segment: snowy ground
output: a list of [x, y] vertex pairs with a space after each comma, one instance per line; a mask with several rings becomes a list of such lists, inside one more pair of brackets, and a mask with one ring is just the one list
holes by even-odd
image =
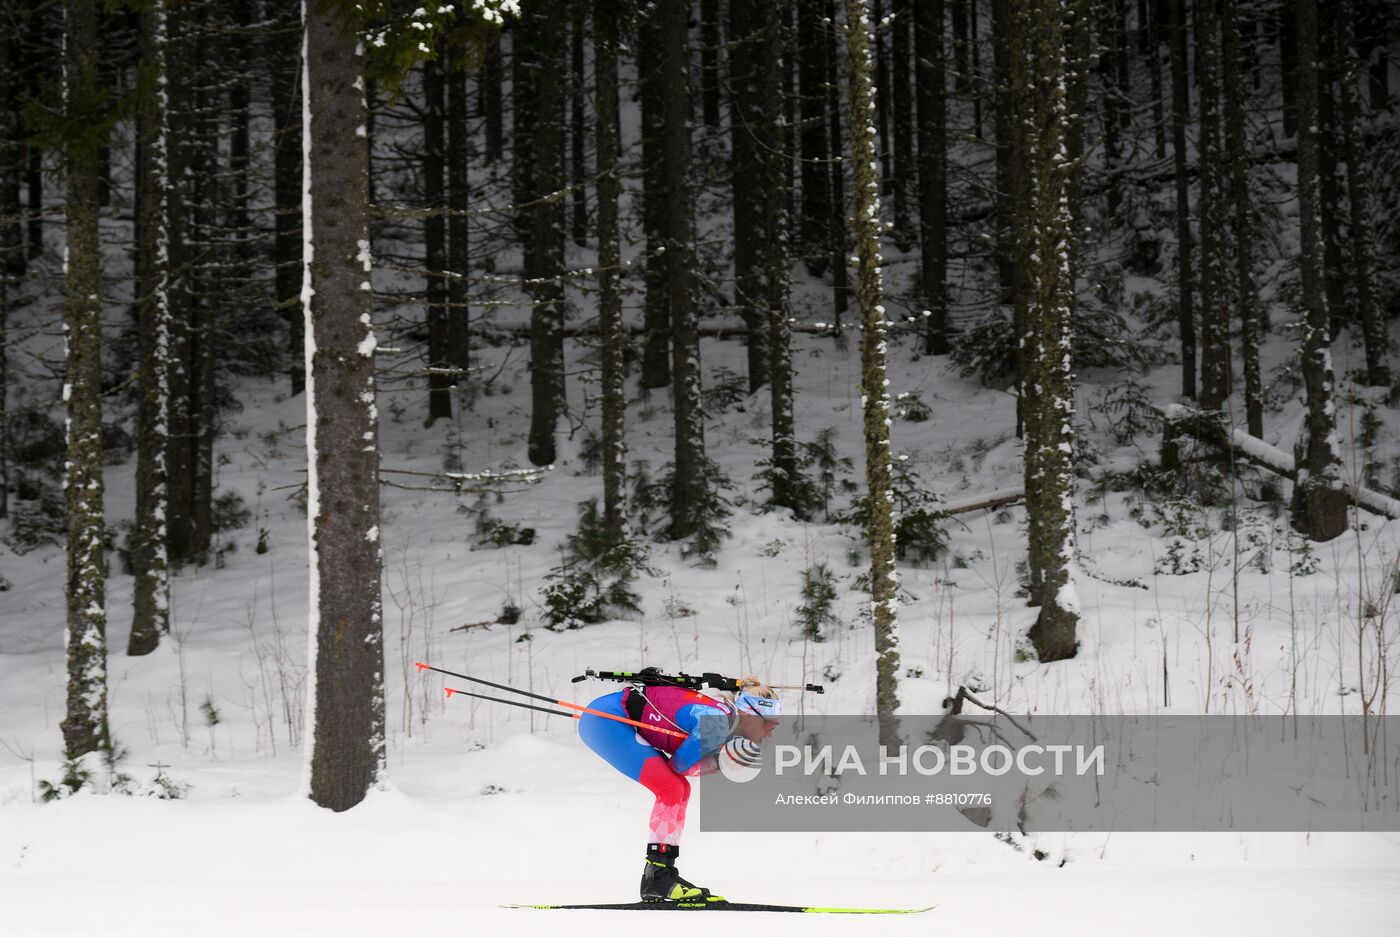
[[[0, 593], [0, 934], [170, 934], [611, 933], [639, 921], [610, 914], [498, 910], [502, 902], [626, 901], [634, 898], [649, 798], [578, 744], [570, 723], [440, 694], [441, 678], [419, 679], [415, 659], [583, 702], [613, 687], [568, 682], [586, 667], [702, 669], [829, 684], [828, 694], [802, 700], [810, 712], [862, 712], [873, 706], [873, 649], [844, 529], [753, 511], [753, 461], [763, 456], [768, 416], [763, 394], [711, 422], [707, 440], [743, 497], [715, 570], [692, 569], [666, 544], [653, 547], [660, 576], [642, 581], [645, 617], [556, 634], [541, 628], [540, 588], [583, 499], [600, 495], [601, 479], [579, 473], [581, 435], [564, 442], [560, 464], [538, 487], [487, 502], [492, 516], [538, 529], [535, 546], [471, 549], [473, 498], [385, 489], [386, 629], [391, 788], [346, 815], [331, 815], [298, 798], [306, 604], [305, 521], [289, 497], [304, 477], [303, 404], [270, 383], [246, 381], [219, 447], [218, 490], [239, 492], [255, 514], [220, 569], [185, 570], [174, 582], [176, 638], [146, 659], [124, 656], [132, 580], [115, 569], [108, 589], [111, 721], [135, 787], [154, 792], [156, 775], [190, 787], [184, 800], [92, 795], [39, 806], [36, 784], [59, 777], [64, 696], [62, 552], [0, 553], [10, 592]], [[1356, 712], [1376, 659], [1354, 613], [1359, 599], [1386, 600], [1382, 582], [1400, 554], [1395, 525], [1368, 516], [1366, 529], [1305, 554], [1264, 507], [1252, 510], [1238, 540], [1190, 506], [1214, 534], [1174, 539], [1136, 495], [1084, 490], [1080, 503], [1084, 651], [1075, 660], [1043, 668], [1016, 651], [1034, 615], [1016, 595], [1022, 512], [959, 515], [946, 561], [902, 571], [903, 700], [909, 712], [930, 712], [961, 684], [1014, 712]], [[1400, 835], [1037, 835], [1013, 847], [980, 832], [932, 835], [739, 835], [702, 832], [695, 807], [680, 863], [686, 876], [736, 900], [859, 906], [939, 905], [927, 917], [854, 919], [788, 915], [718, 926], [761, 926], [765, 933], [1258, 934], [1394, 934], [1400, 909]], [[895, 422], [895, 444], [949, 502], [1020, 484], [1011, 398], [958, 377], [945, 362], [895, 351], [892, 389], [917, 393], [933, 414], [928, 423]], [[516, 353], [503, 381], [455, 426], [421, 427], [422, 392], [385, 391], [385, 467], [440, 470], [456, 437], [466, 470], [522, 463], [529, 390]], [[797, 338], [799, 436], [835, 426], [842, 451], [860, 460], [856, 348], [840, 352], [829, 339]], [[803, 640], [793, 620], [802, 568], [826, 561], [842, 580], [837, 610], [845, 623], [820, 644]], [[661, 396], [629, 412], [632, 456], [658, 467], [670, 457], [669, 406]], [[1114, 443], [1091, 379], [1080, 393], [1102, 466], [1129, 469], [1156, 445], [1150, 436]], [[109, 469], [109, 519], [132, 516], [131, 463]], [[706, 368], [743, 369], [739, 343], [706, 341]], [[1289, 450], [1301, 412], [1270, 414], [1270, 440]], [[1140, 377], [1160, 402], [1172, 400], [1173, 367]], [[664, 925], [683, 933], [712, 932], [717, 921], [672, 914]], [[494, 619], [508, 601], [525, 610], [520, 624], [451, 629]], [[270, 552], [253, 551], [263, 528]]]

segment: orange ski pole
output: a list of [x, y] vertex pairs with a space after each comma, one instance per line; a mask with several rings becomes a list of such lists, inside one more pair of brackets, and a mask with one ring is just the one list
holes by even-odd
[[[515, 693], [582, 713], [586, 712], [590, 714], [642, 728], [646, 728], [683, 739], [688, 737], [687, 733], [658, 726], [652, 726], [621, 716], [592, 709], [583, 705], [556, 699], [517, 688], [442, 669], [419, 661], [416, 665], [420, 673], [429, 670], [509, 692]], [[483, 699], [511, 704], [511, 701], [493, 698], [444, 687], [445, 691], [449, 697], [455, 693], [461, 693]]]

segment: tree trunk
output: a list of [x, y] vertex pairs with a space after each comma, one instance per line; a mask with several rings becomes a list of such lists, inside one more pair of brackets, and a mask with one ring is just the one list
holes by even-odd
[[484, 150], [484, 163], [490, 167], [501, 160], [503, 149], [503, 99], [502, 90], [504, 70], [500, 30], [492, 30], [485, 42], [485, 52], [482, 68], [478, 79], [479, 109], [483, 122]]
[[891, 24], [891, 93], [893, 144], [893, 175], [892, 179], [893, 219], [892, 238], [900, 251], [908, 251], [913, 243], [914, 226], [911, 220], [911, 207], [914, 200], [913, 180], [917, 171], [914, 156], [914, 126], [910, 63], [913, 55], [911, 47], [913, 10], [916, 0], [893, 0], [893, 13]]
[[1296, 12], [1289, 4], [1281, 4], [1278, 16], [1278, 27], [1280, 42], [1281, 79], [1282, 95], [1282, 125], [1284, 138], [1292, 138], [1297, 134], [1299, 117], [1297, 96], [1298, 80], [1298, 30]]
[[762, 126], [770, 118], [763, 96], [760, 76], [763, 70], [764, 30], [761, 4], [755, 0], [731, 0], [729, 25], [730, 47], [730, 75], [731, 173], [733, 190], [735, 303], [746, 324], [748, 387], [752, 394], [770, 381], [766, 318], [763, 312], [767, 305], [766, 270], [765, 260], [768, 240], [765, 231], [766, 216], [763, 207], [769, 194], [762, 189], [765, 161]]
[[1341, 224], [1343, 217], [1341, 185], [1339, 178], [1339, 153], [1343, 144], [1336, 103], [1336, 33], [1333, 15], [1319, 20], [1317, 77], [1318, 81], [1318, 135], [1320, 216], [1324, 241], [1324, 281], [1329, 317], [1330, 337], [1334, 342], [1353, 317], [1346, 296], [1347, 269], [1342, 250]]
[[694, 298], [694, 197], [690, 186], [691, 116], [688, 33], [689, 4], [662, 4], [650, 15], [655, 18], [658, 51], [655, 76], [658, 82], [662, 124], [660, 136], [658, 179], [663, 205], [659, 219], [668, 302], [671, 318], [672, 370], [675, 436], [670, 538], [674, 540], [688, 538], [696, 529], [695, 492], [706, 482], [702, 475], [706, 463], [697, 314]]
[[1076, 551], [1074, 508], [1074, 407], [1071, 338], [1074, 297], [1072, 276], [1073, 224], [1067, 197], [1077, 165], [1066, 157], [1065, 129], [1076, 117], [1066, 112], [1066, 28], [1057, 4], [1047, 0], [1032, 0], [1018, 12], [1013, 26], [1020, 54], [1013, 54], [1012, 73], [1018, 112], [1024, 116], [1020, 138], [1028, 204], [1023, 212], [1026, 223], [1018, 227], [1019, 255], [1027, 259], [1026, 399], [1025, 481], [1032, 602], [1041, 609], [1029, 636], [1042, 663], [1075, 656], [1079, 603], [1075, 579]]
[[1362, 108], [1359, 90], [1359, 56], [1355, 45], [1354, 0], [1339, 0], [1337, 7], [1337, 31], [1341, 39], [1338, 47], [1340, 68], [1342, 119], [1346, 160], [1350, 219], [1351, 260], [1355, 285], [1357, 317], [1362, 325], [1365, 342], [1367, 384], [1374, 386], [1390, 385], [1387, 327], [1376, 299], [1374, 285], [1375, 265], [1370, 197], [1370, 169], [1362, 129]]
[[274, 284], [276, 308], [288, 323], [287, 364], [291, 392], [294, 396], [303, 392], [305, 380], [304, 324], [300, 296], [303, 263], [301, 222], [302, 158], [300, 130], [302, 120], [299, 70], [300, 42], [297, 5], [279, 1], [270, 6], [278, 34], [268, 42], [274, 117], [276, 125], [274, 144]]
[[845, 0], [848, 59], [847, 81], [853, 174], [853, 208], [858, 277], [857, 295], [861, 320], [861, 377], [867, 494], [870, 507], [867, 535], [870, 552], [870, 583], [876, 659], [876, 711], [881, 717], [881, 743], [887, 745], [899, 743], [892, 719], [899, 707], [898, 686], [900, 656], [898, 626], [898, 580], [895, 566], [896, 544], [891, 502], [892, 469], [890, 401], [886, 376], [886, 317], [880, 268], [879, 180], [875, 174], [874, 108], [872, 98], [877, 92], [871, 73], [870, 34], [872, 23], [865, 0]]
[[465, 383], [471, 363], [470, 344], [470, 322], [468, 299], [470, 245], [468, 216], [471, 200], [469, 181], [470, 131], [467, 102], [467, 71], [460, 61], [450, 61], [445, 78], [447, 85], [447, 207], [449, 211], [447, 222], [447, 270], [451, 273], [446, 282], [447, 360], [453, 370], [452, 383], [454, 389]]
[[[37, 3], [32, 7], [34, 14], [28, 26], [28, 49], [27, 100], [43, 100], [44, 82], [49, 78], [48, 64], [58, 53], [50, 39], [45, 8]], [[43, 253], [43, 152], [38, 145], [31, 143], [25, 145], [27, 159], [25, 177], [27, 221], [26, 232], [29, 259], [38, 259]]]
[[444, 272], [447, 266], [446, 220], [444, 216], [446, 163], [445, 142], [445, 84], [440, 60], [428, 59], [422, 65], [423, 107], [423, 134], [422, 171], [424, 206], [427, 211], [423, 221], [424, 269], [426, 284], [426, 316], [428, 339], [427, 357], [429, 399], [426, 426], [430, 426], [439, 418], [452, 418], [452, 392], [457, 376], [452, 370], [449, 348], [449, 319]]
[[[1117, 216], [1121, 200], [1121, 190], [1118, 168], [1123, 162], [1122, 113], [1126, 111], [1125, 99], [1128, 89], [1121, 84], [1122, 76], [1118, 67], [1119, 55], [1126, 54], [1122, 27], [1123, 5], [1129, 0], [1101, 0], [1098, 19], [1099, 31], [1106, 48], [1102, 49], [1099, 60], [1099, 68], [1103, 89], [1102, 125], [1104, 144], [1104, 169], [1107, 176], [1107, 211], [1110, 218]], [[1074, 59], [1081, 62], [1086, 79], [1089, 65], [1086, 57], [1080, 61], [1078, 55], [1079, 35], [1088, 31], [1077, 27]], [[1076, 72], [1082, 68], [1076, 61], [1070, 64]], [[1086, 35], [1083, 42], [1086, 53], [1090, 38]], [[1081, 122], [1087, 118], [1087, 112], [1082, 112]], [[1075, 149], [1071, 147], [1071, 158], [1075, 158]], [[1072, 97], [1071, 109], [1076, 108]]]
[[830, 193], [828, 226], [833, 276], [833, 303], [832, 308], [834, 335], [841, 336], [840, 327], [849, 305], [849, 257], [845, 199], [844, 166], [842, 142], [839, 69], [839, 45], [837, 41], [837, 0], [825, 0], [825, 13], [830, 25], [824, 34], [827, 121], [830, 137], [828, 152], [831, 156], [829, 167]]
[[1333, 386], [1334, 380], [1329, 347], [1329, 325], [1325, 291], [1323, 256], [1325, 249], [1320, 218], [1319, 161], [1317, 134], [1317, 0], [1299, 0], [1297, 7], [1298, 64], [1297, 73], [1299, 205], [1300, 211], [1302, 301], [1304, 312], [1302, 347], [1302, 365], [1307, 401], [1307, 415], [1297, 463], [1299, 472], [1292, 503], [1291, 520], [1293, 527], [1311, 540], [1328, 541], [1343, 533], [1347, 525], [1347, 497], [1341, 486], [1341, 459], [1336, 447]]
[[798, 241], [801, 255], [810, 274], [819, 278], [823, 276], [830, 261], [831, 183], [826, 83], [826, 31], [835, 27], [823, 23], [824, 0], [798, 0], [798, 56], [800, 115], [801, 209]]
[[1187, 65], [1187, 29], [1185, 17], [1185, 0], [1171, 0], [1171, 41], [1170, 58], [1172, 93], [1173, 141], [1176, 197], [1178, 324], [1181, 347], [1181, 395], [1193, 399], [1197, 396], [1196, 371], [1197, 350], [1193, 302], [1194, 276], [1192, 266], [1192, 235], [1190, 215], [1190, 183], [1187, 153], [1186, 130], [1190, 117]]
[[197, 11], [190, 36], [194, 53], [195, 111], [192, 117], [192, 164], [191, 201], [195, 250], [192, 269], [193, 289], [189, 337], [189, 432], [191, 491], [190, 555], [200, 564], [207, 562], [212, 538], [213, 441], [216, 424], [216, 349], [218, 320], [226, 287], [218, 213], [222, 203], [220, 177], [225, 167], [220, 162], [216, 83], [213, 72], [215, 42], [210, 30], [211, 11]]
[[1262, 377], [1259, 356], [1259, 344], [1262, 339], [1253, 271], [1253, 229], [1248, 170], [1249, 156], [1246, 135], [1244, 96], [1246, 91], [1240, 65], [1240, 28], [1238, 0], [1223, 0], [1222, 17], [1224, 48], [1223, 87], [1224, 91], [1227, 162], [1229, 166], [1233, 230], [1236, 262], [1236, 289], [1241, 327], [1241, 349], [1243, 357], [1247, 427], [1250, 434], [1259, 438], [1263, 433]]
[[525, 271], [533, 304], [531, 316], [531, 371], [532, 405], [527, 456], [533, 465], [542, 466], [555, 462], [555, 425], [566, 409], [563, 326], [564, 314], [565, 199], [561, 196], [567, 184], [564, 162], [564, 103], [567, 92], [565, 77], [568, 68], [563, 19], [537, 7], [526, 14], [527, 22], [517, 36], [530, 43], [530, 60], [537, 70], [532, 79], [534, 97], [531, 151], [533, 160], [529, 243], [525, 254], [531, 260]]
[[316, 804], [340, 812], [358, 804], [385, 774], [385, 712], [381, 593], [382, 564], [373, 332], [369, 242], [369, 160], [362, 62], [354, 29], [325, 4], [308, 3], [305, 28], [306, 162], [303, 224], [308, 232], [306, 267], [307, 390], [308, 512], [310, 544], [309, 666], [311, 679], [307, 734], [308, 794]]
[[[66, 759], [74, 760], [92, 752], [111, 753], [106, 686], [105, 533], [101, 393], [101, 299], [102, 260], [99, 230], [97, 143], [76, 134], [65, 143], [67, 262], [63, 315], [67, 354], [66, 398], [67, 438], [65, 486], [67, 515], [67, 708], [61, 725]], [[65, 0], [64, 62], [66, 119], [72, 127], [92, 126], [97, 120], [97, 0]]]
[[530, 236], [532, 212], [531, 203], [537, 189], [533, 177], [536, 159], [532, 149], [533, 132], [537, 123], [535, 78], [539, 71], [539, 63], [534, 60], [534, 19], [539, 10], [527, 7], [510, 29], [511, 44], [512, 156], [511, 181], [516, 233], [526, 255], [524, 263], [529, 266]]
[[251, 58], [252, 0], [231, 0], [234, 32], [228, 47], [234, 70], [229, 89], [230, 153], [229, 162], [232, 196], [227, 215], [230, 234], [234, 241], [232, 275], [235, 290], [243, 291], [251, 278], [250, 185], [251, 161]]
[[[155, 92], [143, 94], [140, 101], [141, 157], [137, 169], [140, 239], [138, 243], [137, 297], [139, 330], [139, 406], [138, 410], [135, 531], [132, 538], [133, 594], [133, 620], [126, 651], [132, 657], [152, 652], [169, 629], [169, 591], [166, 522], [170, 510], [166, 458], [168, 448], [169, 362], [167, 355], [170, 327], [168, 296], [167, 156], [165, 94]], [[166, 80], [166, 0], [159, 0], [140, 13], [140, 65], [153, 90]]]
[[944, 25], [944, 0], [923, 0], [916, 4], [914, 29], [917, 66], [920, 235], [922, 293], [930, 315], [926, 324], [924, 348], [926, 353], [934, 355], [948, 354], [947, 251], [947, 145], [946, 60], [943, 41]]
[[895, 0], [870, 0], [871, 10], [875, 99], [873, 104], [878, 136], [878, 157], [881, 169], [881, 184], [882, 194], [888, 192], [893, 178], [892, 161], [893, 149], [891, 144], [890, 121], [891, 92], [887, 46], [883, 27], [888, 7]]
[[1000, 290], [998, 300], [1001, 305], [1012, 305], [1014, 290], [1014, 247], [1013, 224], [1014, 197], [1013, 158], [1014, 123], [1010, 90], [1009, 9], [1010, 0], [992, 0], [994, 50], [993, 81], [995, 90], [996, 180], [995, 208], [996, 232], [994, 252]]
[[625, 434], [625, 373], [624, 354], [626, 335], [623, 326], [620, 288], [621, 258], [619, 223], [619, 203], [621, 184], [617, 168], [619, 145], [617, 130], [619, 24], [612, 0], [594, 0], [595, 131], [597, 160], [597, 205], [596, 212], [599, 266], [599, 339], [601, 348], [603, 485], [604, 489], [604, 524], [611, 544], [622, 542], [627, 530], [625, 496], [627, 446]]
[[763, 0], [765, 45], [759, 55], [761, 99], [764, 103], [765, 118], [761, 124], [760, 151], [764, 154], [762, 179], [765, 246], [766, 313], [772, 434], [771, 438], [772, 504], [801, 512], [797, 496], [799, 471], [793, 417], [793, 372], [791, 360], [789, 278], [787, 171], [786, 151], [782, 148], [783, 130], [779, 123], [782, 99], [782, 70], [785, 54], [783, 23], [790, 16], [792, 5], [786, 0]]
[[196, 60], [194, 9], [186, 3], [167, 7], [167, 146], [170, 182], [167, 193], [169, 252], [169, 281], [168, 302], [170, 314], [168, 435], [167, 466], [170, 509], [167, 521], [167, 540], [170, 562], [180, 565], [194, 555], [194, 489], [192, 387], [192, 326], [198, 287], [195, 276], [198, 234], [194, 224], [192, 179], [195, 173], [195, 100]]
[[1201, 268], [1200, 276], [1201, 326], [1201, 407], [1208, 411], [1221, 411], [1230, 393], [1231, 361], [1229, 347], [1228, 315], [1225, 294], [1225, 192], [1221, 170], [1223, 155], [1220, 141], [1219, 38], [1218, 0], [1196, 0], [1196, 60], [1200, 105], [1200, 122], [1198, 144]]
[[571, 233], [573, 242], [580, 247], [586, 247], [588, 226], [587, 209], [586, 129], [584, 100], [587, 92], [585, 74], [585, 41], [588, 0], [571, 0], [570, 54], [572, 81], [570, 91], [571, 106], [570, 141], [570, 180], [572, 187]]
[[720, 58], [719, 53], [722, 42], [721, 29], [721, 13], [719, 0], [700, 0], [701, 26], [701, 98], [703, 121], [707, 128], [718, 129], [720, 125]]
[[1164, 112], [1163, 91], [1161, 72], [1161, 24], [1158, 19], [1159, 8], [1163, 6], [1162, 0], [1147, 0], [1145, 7], [1148, 12], [1144, 30], [1148, 37], [1146, 58], [1152, 99], [1152, 112], [1154, 143], [1154, 158], [1159, 161], [1166, 159], [1166, 120]]
[[[972, 75], [969, 70], [969, 48], [977, 39], [974, 33], [969, 40], [969, 0], [951, 0], [952, 43], [955, 79], [955, 90], [960, 94], [966, 94], [970, 88]], [[972, 0], [971, 6], [975, 8], [979, 0]]]
[[666, 170], [663, 165], [664, 101], [664, 79], [661, 73], [660, 41], [657, 16], [650, 14], [641, 18], [638, 27], [637, 69], [640, 86], [640, 105], [643, 178], [643, 229], [646, 239], [644, 278], [644, 316], [646, 331], [643, 343], [640, 382], [642, 388], [653, 389], [671, 385], [671, 316], [666, 279], [667, 261], [662, 252]]

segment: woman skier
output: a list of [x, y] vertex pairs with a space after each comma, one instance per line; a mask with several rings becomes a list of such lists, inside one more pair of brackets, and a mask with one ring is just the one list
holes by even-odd
[[740, 691], [730, 699], [717, 699], [680, 686], [635, 686], [595, 699], [588, 708], [664, 729], [640, 728], [584, 712], [578, 722], [579, 736], [587, 746], [614, 767], [655, 794], [640, 893], [642, 901], [714, 901], [708, 889], [698, 887], [680, 877], [675, 865], [690, 791], [689, 777], [718, 772], [724, 762], [743, 767], [757, 766], [760, 756], [759, 744], [772, 732], [782, 708], [773, 690], [751, 675], [739, 681]]

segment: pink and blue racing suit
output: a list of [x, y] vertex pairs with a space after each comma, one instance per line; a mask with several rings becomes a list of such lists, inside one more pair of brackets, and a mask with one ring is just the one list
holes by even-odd
[[683, 829], [690, 788], [687, 778], [718, 771], [717, 755], [737, 724], [737, 714], [732, 705], [685, 688], [656, 686], [643, 689], [631, 688], [593, 700], [589, 708], [686, 734], [684, 738], [647, 728], [643, 729], [585, 712], [580, 718], [577, 731], [585, 744], [622, 773], [644, 785], [656, 798], [650, 815], [650, 842], [677, 846]]

